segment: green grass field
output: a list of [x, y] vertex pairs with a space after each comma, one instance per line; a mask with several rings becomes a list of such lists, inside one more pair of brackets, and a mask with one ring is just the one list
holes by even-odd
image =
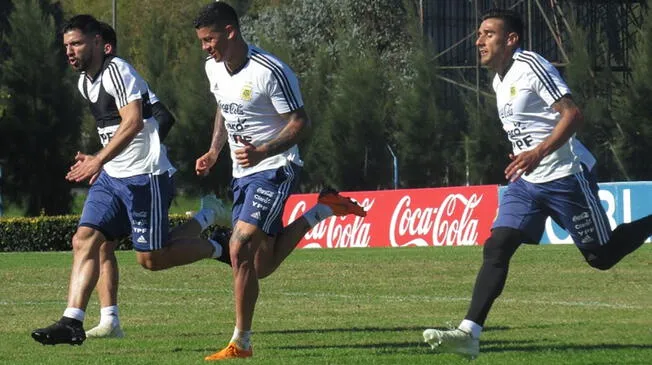
[[[469, 364], [468, 360], [449, 354], [438, 354], [422, 341], [421, 333], [426, 327], [456, 325], [465, 313], [473, 283], [481, 258], [481, 247], [442, 248], [299, 250], [291, 255], [276, 273], [261, 282], [261, 291], [255, 319], [254, 358], [245, 362], [259, 364]], [[188, 266], [160, 272], [148, 272], [136, 265], [133, 252], [120, 252], [121, 274], [120, 303], [122, 324], [127, 337], [123, 339], [88, 340], [81, 346], [42, 346], [31, 339], [30, 331], [58, 319], [64, 310], [71, 256], [69, 252], [54, 253], [0, 253], [0, 364], [203, 364], [203, 357], [223, 347], [233, 332], [233, 302], [230, 270], [222, 264], [207, 260]], [[648, 244], [609, 272], [599, 272], [588, 267], [573, 246], [523, 246], [514, 258], [505, 292], [495, 305], [482, 338], [480, 355], [472, 364], [648, 364], [652, 361], [652, 246]], [[86, 329], [97, 323], [99, 308], [94, 294], [87, 313]]]

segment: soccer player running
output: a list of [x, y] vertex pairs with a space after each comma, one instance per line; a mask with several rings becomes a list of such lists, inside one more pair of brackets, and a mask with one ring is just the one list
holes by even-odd
[[219, 258], [224, 251], [218, 242], [200, 238], [201, 231], [213, 223], [218, 210], [214, 195], [201, 200], [203, 207], [194, 218], [168, 233], [168, 207], [173, 194], [172, 175], [175, 171], [159, 139], [157, 121], [153, 118], [146, 83], [126, 61], [112, 55], [105, 55], [99, 22], [90, 15], [79, 15], [70, 19], [63, 27], [63, 42], [70, 65], [81, 74], [78, 86], [82, 95], [87, 101], [96, 122], [103, 148], [96, 155], [76, 154], [74, 164], [66, 176], [69, 181], [78, 182], [89, 180], [91, 184], [77, 230], [72, 239], [73, 261], [69, 285], [68, 304], [60, 320], [47, 327], [34, 330], [31, 337], [43, 344], [82, 344], [86, 337], [83, 327], [83, 322], [90, 295], [98, 280], [100, 268], [99, 256], [102, 243], [130, 233], [139, 263], [148, 270], [160, 270], [193, 262], [205, 258]]
[[[119, 317], [118, 300], [119, 272], [115, 251], [117, 247], [117, 241], [107, 241], [101, 244], [99, 257], [100, 265], [100, 273], [96, 288], [100, 304], [100, 317], [99, 324], [86, 332], [87, 338], [120, 338], [124, 336]], [[153, 116], [158, 123], [158, 135], [162, 144], [175, 122], [175, 118], [148, 86], [148, 96], [151, 104]], [[104, 44], [104, 55], [117, 55], [117, 39], [115, 31], [110, 25], [104, 22], [100, 22], [100, 35]], [[218, 199], [218, 217], [227, 215], [226, 209]]]
[[285, 201], [298, 184], [298, 176], [302, 166], [297, 145], [307, 133], [310, 122], [305, 112], [297, 78], [290, 68], [274, 56], [246, 42], [240, 32], [239, 20], [233, 8], [223, 2], [214, 2], [202, 8], [194, 24], [203, 49], [209, 54], [205, 67], [211, 89], [218, 104], [210, 150], [196, 161], [196, 170], [199, 175], [207, 174], [216, 161], [221, 150], [228, 139], [233, 163], [233, 187], [234, 201], [232, 214], [233, 232], [229, 244], [234, 280], [235, 312], [235, 330], [227, 348], [205, 358], [210, 361], [253, 356], [250, 338], [255, 305], [259, 292], [258, 279], [270, 275], [290, 253], [305, 234], [320, 221], [333, 215], [340, 216], [350, 214], [365, 216], [366, 212], [353, 201], [329, 189], [322, 191], [315, 206], [287, 227], [283, 227], [281, 219]]
[[573, 101], [568, 87], [553, 66], [538, 54], [522, 50], [520, 44], [523, 32], [523, 22], [518, 14], [510, 10], [494, 9], [486, 13], [478, 30], [476, 43], [482, 64], [496, 73], [493, 82], [499, 115], [513, 149], [505, 174], [509, 184], [501, 200], [497, 217], [493, 225], [491, 235], [484, 244], [483, 263], [477, 276], [468, 313], [457, 329], [449, 330], [426, 329], [423, 334], [425, 341], [435, 348], [472, 357], [479, 355], [479, 338], [487, 316], [495, 299], [500, 295], [505, 284], [510, 260], [521, 243], [536, 243], [542, 235], [546, 218], [550, 216], [569, 232], [574, 242], [590, 266], [600, 270], [607, 270], [636, 249], [652, 234], [652, 215], [628, 224], [621, 224], [612, 231], [599, 199], [596, 178], [583, 167], [574, 149], [574, 136], [583, 121], [582, 114]]

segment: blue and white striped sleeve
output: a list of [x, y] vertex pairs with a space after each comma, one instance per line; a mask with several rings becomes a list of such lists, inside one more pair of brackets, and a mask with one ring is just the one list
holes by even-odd
[[104, 72], [102, 82], [106, 91], [115, 98], [116, 106], [120, 109], [124, 107], [132, 101], [142, 99], [142, 95], [147, 92], [147, 84], [140, 76], [131, 65], [126, 62], [120, 60], [114, 59]]
[[558, 71], [549, 61], [537, 54], [532, 52], [524, 52], [518, 56], [520, 60], [526, 63], [530, 68], [532, 72], [531, 81], [533, 88], [540, 97], [550, 106], [566, 95], [571, 94], [570, 89], [560, 75]]
[[258, 54], [254, 51], [251, 55], [252, 60], [256, 61], [266, 68], [270, 70], [271, 75], [267, 81], [266, 86], [266, 90], [275, 109], [280, 114], [287, 113], [298, 109], [303, 106], [303, 102], [298, 80], [294, 72], [285, 64], [265, 54]]

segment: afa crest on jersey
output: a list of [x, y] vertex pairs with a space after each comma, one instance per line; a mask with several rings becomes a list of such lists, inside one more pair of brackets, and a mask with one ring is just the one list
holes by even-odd
[[252, 98], [253, 91], [252, 86], [248, 84], [249, 85], [245, 85], [242, 90], [240, 96], [241, 99], [245, 101], [250, 101]]

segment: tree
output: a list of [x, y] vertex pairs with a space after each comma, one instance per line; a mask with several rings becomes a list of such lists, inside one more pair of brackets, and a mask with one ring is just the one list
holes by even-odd
[[394, 116], [396, 123], [396, 129], [395, 136], [400, 168], [401, 185], [415, 188], [448, 185], [451, 169], [456, 169], [457, 152], [460, 148], [459, 141], [465, 126], [465, 122], [455, 122], [450, 109], [445, 105], [451, 101], [444, 100], [440, 83], [437, 78], [437, 65], [428, 58], [431, 53], [424, 40], [424, 47], [416, 47], [411, 51], [409, 60], [412, 70], [412, 74], [403, 78], [401, 88], [397, 98], [397, 108]]
[[[380, 63], [374, 49], [370, 49], [358, 43], [354, 32], [348, 43], [342, 40], [337, 73], [334, 77], [330, 91], [329, 106], [324, 112], [322, 123], [330, 123], [329, 137], [333, 142], [334, 150], [330, 153], [335, 156], [331, 163], [331, 183], [340, 189], [353, 190], [368, 190], [389, 186], [391, 166], [386, 147], [387, 143], [387, 129], [390, 94], [388, 90], [388, 72]], [[312, 153], [323, 153], [313, 149]], [[385, 77], [377, 77], [384, 74]]]
[[475, 97], [468, 98], [465, 105], [469, 120], [468, 134], [465, 142], [465, 147], [469, 155], [468, 161], [469, 167], [469, 184], [502, 184], [506, 182], [503, 171], [509, 162], [508, 155], [513, 149], [507, 139], [497, 112], [495, 97], [482, 96], [479, 106], [476, 102]]
[[[581, 108], [584, 118], [584, 125], [577, 135], [580, 141], [588, 147], [598, 160], [598, 166], [597, 171], [602, 181], [611, 181], [621, 179], [627, 175], [623, 165], [619, 165], [617, 153], [614, 148], [622, 134], [618, 130], [618, 121], [613, 119], [611, 109], [611, 97], [613, 90], [618, 87], [618, 83], [611, 70], [607, 69], [599, 71], [592, 69], [592, 61], [608, 55], [594, 54], [585, 45], [589, 43], [589, 33], [575, 22], [571, 22], [570, 53], [569, 54], [570, 62], [565, 69], [565, 79], [572, 92], [572, 96], [575, 102]], [[610, 62], [604, 62], [607, 66]]]
[[6, 176], [4, 192], [10, 202], [25, 203], [26, 215], [69, 213], [71, 200], [70, 191], [71, 186], [64, 178], [75, 153], [79, 136], [80, 116], [76, 93], [76, 84], [65, 62], [61, 40], [56, 31], [62, 20], [62, 10], [56, 5], [50, 5], [49, 1], [26, 0], [15, 2], [15, 8], [9, 17], [9, 31], [2, 35], [11, 51], [11, 56], [0, 64], [2, 82], [11, 98], [0, 126], [0, 158], [5, 159], [5, 170]]
[[619, 161], [624, 167], [628, 174], [625, 178], [639, 180], [648, 180], [652, 178], [652, 167], [643, 156], [649, 153], [649, 142], [652, 138], [652, 86], [648, 83], [652, 75], [652, 12], [648, 12], [637, 37], [635, 49], [632, 56], [632, 77], [630, 82], [619, 89], [615, 97], [614, 110], [614, 118], [618, 123], [618, 131], [615, 135], [616, 139], [615, 148], [619, 157]]
[[258, 8], [242, 20], [246, 37], [279, 57], [296, 71], [300, 79], [306, 108], [313, 123], [312, 137], [300, 146], [306, 162], [302, 179], [305, 188], [313, 190], [324, 184], [331, 184], [343, 189], [374, 189], [390, 185], [392, 167], [387, 145], [393, 143], [392, 123], [393, 103], [397, 97], [399, 78], [396, 74], [407, 73], [407, 54], [413, 44], [410, 33], [405, 31], [409, 20], [408, 11], [401, 0], [379, 0], [371, 2], [348, 0], [337, 2], [325, 2], [317, 0], [287, 0], [266, 8]]

